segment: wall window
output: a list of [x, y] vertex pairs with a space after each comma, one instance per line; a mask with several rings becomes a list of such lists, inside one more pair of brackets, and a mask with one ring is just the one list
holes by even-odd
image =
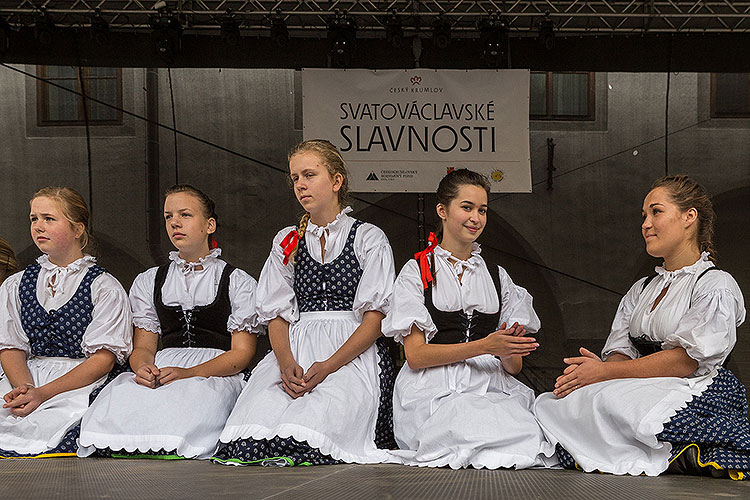
[[595, 120], [595, 80], [594, 73], [580, 72], [531, 72], [530, 79], [530, 119], [535, 120]]
[[[37, 66], [37, 75], [65, 88], [81, 93], [83, 84], [86, 95], [122, 109], [122, 74], [120, 68], [83, 67], [81, 80], [77, 67], [63, 66]], [[39, 126], [84, 125], [84, 107], [82, 97], [72, 92], [48, 84], [40, 80], [37, 84], [37, 113]], [[122, 113], [118, 110], [87, 100], [89, 125], [122, 125]]]
[[750, 117], [750, 73], [713, 73], [711, 76], [711, 118], [746, 118]]

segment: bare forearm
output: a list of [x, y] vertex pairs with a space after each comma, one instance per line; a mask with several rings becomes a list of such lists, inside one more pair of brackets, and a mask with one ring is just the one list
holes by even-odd
[[43, 392], [45, 399], [49, 399], [58, 394], [86, 386], [96, 381], [108, 373], [113, 368], [115, 361], [115, 355], [106, 349], [101, 349], [67, 373], [39, 388]]
[[354, 359], [371, 346], [381, 335], [381, 323], [384, 316], [382, 313], [375, 311], [368, 311], [363, 316], [362, 322], [347, 340], [328, 360], [332, 372], [337, 370]]
[[604, 361], [607, 362], [613, 362], [626, 361], [633, 360], [630, 357], [621, 353], [615, 353], [611, 355]]
[[[256, 342], [257, 336], [243, 331], [233, 333], [233, 344], [231, 349], [208, 361], [189, 369], [190, 376], [210, 377], [215, 376], [219, 377], [224, 376], [230, 376], [240, 372], [248, 366], [255, 353]], [[241, 342], [236, 342], [241, 335], [243, 337]]]
[[129, 361], [130, 366], [133, 371], [137, 371], [141, 366], [154, 364], [155, 357], [155, 353], [151, 349], [147, 348], [141, 347], [136, 346], [133, 350], [130, 356]]
[[430, 344], [423, 341], [424, 336], [421, 331], [413, 324], [411, 334], [404, 341], [405, 355], [410, 368], [415, 369], [419, 369], [445, 365], [463, 361], [487, 353], [482, 344], [481, 340], [473, 341], [465, 343], [449, 344]]
[[0, 352], [0, 361], [4, 372], [9, 381], [14, 388], [24, 385], [29, 384], [33, 385], [33, 380], [26, 361], [26, 353], [19, 349], [6, 349]]
[[614, 363], [605, 363], [607, 379], [662, 377], [687, 377], [697, 369], [698, 363], [687, 355], [686, 351], [682, 347], [672, 349], [665, 350], [637, 359], [629, 359]]
[[523, 362], [521, 356], [510, 356], [512, 357], [500, 358], [502, 364], [505, 371], [512, 375], [516, 375], [521, 372]]
[[289, 323], [278, 316], [269, 322], [268, 329], [269, 339], [275, 356], [280, 367], [282, 368], [290, 363], [296, 363], [292, 353], [289, 338]]

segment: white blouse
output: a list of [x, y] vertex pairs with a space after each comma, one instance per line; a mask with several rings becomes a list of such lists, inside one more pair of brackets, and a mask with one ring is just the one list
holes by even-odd
[[[368, 311], [378, 311], [387, 316], [389, 312], [395, 274], [392, 250], [387, 238], [381, 229], [369, 223], [363, 223], [357, 230], [354, 242], [354, 252], [363, 272], [355, 294], [353, 310], [358, 321], [362, 320], [364, 313]], [[270, 254], [261, 272], [258, 288], [258, 311], [259, 321], [264, 324], [279, 316], [291, 324], [299, 318], [299, 312], [293, 286], [294, 276], [294, 265], [290, 260], [285, 266], [281, 242], [296, 227], [290, 226], [281, 230], [274, 238]], [[335, 220], [325, 226], [321, 227], [309, 222], [304, 236], [306, 246], [312, 258], [318, 262], [322, 262], [322, 248], [319, 238], [325, 233], [325, 261], [329, 262], [337, 258], [344, 249], [349, 233], [356, 219], [346, 215], [353, 210], [347, 207], [338, 214]]]
[[[162, 289], [162, 303], [167, 306], [181, 306], [184, 311], [196, 307], [210, 304], [215, 300], [221, 278], [226, 262], [220, 259], [221, 250], [216, 248], [198, 262], [185, 262], [176, 251], [170, 252], [169, 257], [171, 261]], [[229, 333], [236, 331], [245, 331], [258, 334], [263, 329], [258, 325], [256, 311], [256, 280], [243, 270], [236, 268], [229, 276], [229, 297], [232, 311], [228, 319], [226, 328]], [[135, 279], [130, 291], [130, 302], [133, 312], [133, 326], [157, 333], [162, 333], [154, 302], [154, 292], [155, 280], [158, 267], [153, 267], [138, 275]], [[202, 266], [201, 271], [195, 268]]]
[[[438, 246], [434, 249], [434, 269], [432, 270], [435, 280], [432, 293], [433, 303], [440, 311], [454, 311], [461, 310], [468, 315], [478, 312], [492, 314], [497, 312], [499, 305], [494, 283], [485, 262], [480, 255], [481, 249], [479, 244], [474, 242], [470, 258], [465, 261], [453, 258], [450, 252]], [[403, 343], [403, 338], [411, 333], [412, 324], [416, 326], [425, 333], [425, 337], [428, 343], [438, 331], [425, 305], [424, 292], [419, 266], [416, 260], [411, 259], [403, 268], [396, 280], [394, 287], [394, 298], [391, 312], [384, 321], [383, 333]], [[502, 299], [502, 307], [498, 328], [504, 321], [509, 327], [515, 322], [525, 326], [528, 333], [536, 333], [540, 327], [540, 321], [533, 308], [533, 297], [522, 287], [515, 285], [505, 270], [498, 265]], [[460, 282], [457, 277], [463, 272]]]
[[[666, 271], [663, 266], [654, 268], [657, 274], [643, 290], [643, 284], [647, 278], [642, 278], [634, 284], [621, 301], [608, 338], [602, 353], [603, 360], [615, 353], [621, 353], [633, 359], [641, 357], [629, 340], [628, 335], [635, 337], [645, 335], [651, 339], [662, 342], [663, 350], [682, 346], [689, 356], [698, 362], [698, 367], [692, 376], [704, 375], [723, 363], [736, 343], [736, 329], [745, 319], [744, 299], [737, 283], [729, 273], [719, 270], [709, 271], [698, 280], [701, 273], [714, 265], [708, 258], [708, 253], [704, 252], [695, 264], [673, 271]], [[661, 292], [669, 284], [669, 289], [652, 313], [651, 307]]]
[[[91, 297], [94, 307], [91, 321], [84, 333], [81, 346], [86, 357], [101, 349], [107, 349], [115, 355], [119, 363], [124, 363], [132, 350], [132, 319], [126, 292], [118, 281], [106, 271], [93, 280], [91, 287]], [[95, 264], [95, 258], [87, 255], [65, 267], [57, 266], [49, 261], [48, 255], [43, 255], [36, 260], [41, 266], [36, 286], [36, 296], [43, 308], [48, 312], [54, 309], [58, 309], [70, 300], [76, 292], [89, 268]], [[0, 349], [20, 349], [31, 355], [29, 340], [21, 325], [19, 287], [24, 270], [9, 277], [0, 287]]]

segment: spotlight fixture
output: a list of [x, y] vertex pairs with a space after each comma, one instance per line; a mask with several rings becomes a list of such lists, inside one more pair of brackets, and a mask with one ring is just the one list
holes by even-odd
[[442, 16], [438, 16], [432, 24], [433, 41], [438, 48], [445, 49], [450, 44], [451, 34], [451, 26], [447, 19], [443, 18]]
[[91, 18], [91, 36], [95, 43], [100, 46], [108, 45], [110, 38], [110, 32], [109, 25], [102, 15], [99, 8], [95, 8], [95, 13]]
[[508, 45], [508, 27], [505, 19], [494, 14], [487, 19], [483, 20], [480, 24], [480, 39], [482, 50], [482, 56], [491, 66], [498, 66], [506, 57]]
[[39, 43], [43, 45], [50, 45], [53, 40], [53, 34], [55, 29], [55, 25], [51, 20], [49, 15], [45, 7], [41, 7], [40, 12], [36, 17], [34, 24], [34, 36]]
[[229, 45], [234, 46], [238, 45], [240, 38], [240, 26], [230, 8], [228, 9], [225, 15], [219, 19], [220, 29], [220, 38]]
[[354, 19], [348, 17], [345, 13], [341, 15], [338, 11], [336, 15], [329, 23], [328, 28], [329, 51], [332, 66], [337, 67], [344, 68], [350, 65], [353, 55], [354, 48], [356, 40], [356, 24]]
[[397, 15], [395, 10], [387, 17], [386, 24], [386, 38], [389, 44], [394, 48], [400, 48], [403, 46], [404, 34], [401, 20]]
[[547, 11], [544, 18], [541, 20], [539, 28], [538, 37], [539, 42], [544, 48], [548, 50], [552, 50], [554, 46], [554, 24], [550, 16], [549, 10]]
[[4, 18], [0, 17], [0, 57], [4, 56], [8, 52], [10, 45], [10, 36], [11, 28], [9, 24]]
[[280, 48], [283, 48], [287, 46], [289, 41], [289, 32], [284, 19], [280, 12], [272, 18], [270, 37], [272, 41]]
[[167, 63], [171, 63], [181, 51], [181, 38], [183, 29], [176, 16], [162, 0], [153, 6], [159, 11], [150, 16], [150, 24], [153, 30], [152, 37], [157, 55]]

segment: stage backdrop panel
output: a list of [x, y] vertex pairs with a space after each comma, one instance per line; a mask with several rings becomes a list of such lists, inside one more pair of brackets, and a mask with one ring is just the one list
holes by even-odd
[[321, 138], [330, 140], [340, 149], [350, 168], [352, 189], [359, 192], [434, 192], [441, 178], [453, 168], [467, 168], [484, 173], [490, 178], [493, 192], [531, 192], [529, 137], [529, 70], [356, 70], [304, 69], [302, 75], [303, 107], [303, 134], [305, 139]]

